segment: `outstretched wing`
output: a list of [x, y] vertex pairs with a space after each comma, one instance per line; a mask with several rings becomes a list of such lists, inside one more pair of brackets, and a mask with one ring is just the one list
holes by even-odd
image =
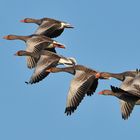
[[53, 38], [58, 36], [64, 31], [62, 30], [63, 31], [60, 30], [61, 26], [61, 24], [55, 23], [53, 21], [53, 23], [50, 21], [45, 21], [47, 22], [42, 22], [44, 23], [40, 25], [36, 31], [35, 34], [42, 34], [48, 37]]
[[120, 104], [122, 117], [124, 120], [128, 119], [128, 118], [132, 112], [135, 105], [135, 102], [126, 102], [122, 100], [120, 100]]
[[98, 79], [95, 79], [92, 84], [88, 91], [87, 92], [87, 96], [89, 96], [94, 95], [92, 94], [96, 91], [98, 84]]
[[38, 62], [37, 61], [37, 65], [32, 76], [31, 77], [29, 81], [29, 84], [33, 84], [39, 82], [45, 78], [49, 73], [45, 71], [47, 70], [45, 69], [48, 69], [57, 65], [59, 60], [59, 58], [53, 58], [49, 56], [42, 55]]
[[124, 96], [129, 98], [136, 99], [140, 98], [140, 96], [137, 91], [133, 90], [131, 90], [127, 91], [117, 87], [111, 86], [111, 90], [115, 93], [117, 93], [116, 96], [118, 94], [120, 96]]
[[87, 77], [85, 73], [82, 71], [78, 71], [75, 76], [71, 82], [69, 92], [67, 98], [67, 103], [66, 107], [65, 112], [67, 115], [72, 115], [70, 114], [74, 112], [74, 111], [83, 99], [85, 95], [89, 89], [92, 83], [95, 79], [95, 78], [94, 74], [92, 77], [91, 75]]
[[[35, 53], [39, 53], [40, 51], [45, 49], [46, 50], [50, 50], [48, 49], [49, 45], [53, 45], [51, 44], [52, 42], [52, 40], [47, 38], [47, 37], [42, 36], [38, 36], [34, 35], [35, 36], [31, 36], [33, 37], [25, 43], [27, 43], [26, 51]], [[27, 63], [27, 67], [30, 68], [30, 69], [35, 67], [38, 61], [39, 60], [35, 58], [30, 56], [25, 57], [28, 59], [26, 59]]]

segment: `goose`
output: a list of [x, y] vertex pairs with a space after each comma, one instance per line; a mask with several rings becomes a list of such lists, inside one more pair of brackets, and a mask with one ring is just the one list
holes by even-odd
[[53, 38], [60, 36], [62, 32], [63, 32], [65, 28], [73, 28], [73, 26], [66, 22], [61, 21], [50, 18], [34, 19], [30, 18], [26, 18], [22, 20], [21, 21], [21, 22], [28, 23], [34, 23], [38, 25], [39, 25], [39, 26], [36, 31], [35, 34], [40, 34], [38, 35], [42, 34], [48, 37]]
[[[92, 69], [86, 67], [82, 65], [75, 65], [70, 67], [60, 68], [56, 67], [45, 70], [48, 72], [54, 73], [61, 72], [66, 72], [71, 74], [74, 75], [74, 76], [71, 82], [69, 90], [67, 97], [67, 101], [66, 105], [65, 112], [67, 115], [71, 115], [77, 108], [85, 96], [85, 95], [90, 96], [94, 93], [98, 85], [98, 80], [99, 76], [100, 76], [98, 72]], [[99, 78], [101, 79], [105, 79], [107, 78], [101, 77]]]
[[133, 109], [135, 105], [140, 105], [140, 74], [137, 73], [137, 71], [136, 71], [137, 75], [134, 77], [127, 77], [121, 85], [120, 88], [112, 86], [111, 85], [111, 90], [104, 90], [100, 92], [99, 93], [99, 94], [104, 95], [111, 95], [116, 97], [120, 99], [120, 103], [121, 109], [122, 118], [125, 120], [129, 118], [130, 114], [131, 114]]
[[[36, 53], [40, 51], [45, 49], [46, 50], [51, 51], [56, 53], [55, 48], [56, 47], [61, 48], [65, 48], [64, 45], [54, 40], [52, 40], [52, 39], [42, 35], [31, 35], [27, 36], [13, 35], [6, 35], [8, 36], [4, 36], [3, 38], [9, 40], [21, 40], [25, 42], [27, 47], [26, 46], [26, 51], [32, 52], [36, 52]], [[36, 62], [34, 58], [30, 56], [27, 56], [27, 67], [31, 69], [35, 67], [37, 62]]]
[[41, 50], [41, 51], [37, 53], [29, 52], [22, 50], [19, 51], [14, 54], [17, 56], [30, 56], [34, 58], [37, 63], [33, 74], [30, 79], [29, 82], [25, 82], [29, 84], [34, 84], [41, 81], [42, 80], [50, 73], [45, 71], [47, 70], [45, 69], [47, 69], [51, 67], [54, 67], [60, 64], [73, 65], [77, 64], [76, 63], [76, 60], [73, 58], [68, 58], [58, 55], [55, 53], [45, 50]]

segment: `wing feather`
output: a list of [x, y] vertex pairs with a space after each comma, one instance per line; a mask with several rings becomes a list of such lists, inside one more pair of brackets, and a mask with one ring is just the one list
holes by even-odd
[[[28, 43], [27, 44], [26, 51], [35, 53], [39, 53], [41, 50], [47, 49], [50, 44], [51, 46], [52, 40], [50, 40], [46, 37], [42, 36], [34, 36], [26, 42]], [[30, 68], [30, 69], [35, 67], [38, 61], [39, 60], [35, 58], [30, 56], [27, 56], [27, 60], [26, 58], [27, 63], [27, 67]]]
[[41, 56], [38, 62], [37, 61], [37, 65], [32, 76], [31, 77], [29, 81], [29, 84], [33, 84], [39, 82], [45, 78], [45, 77], [49, 75], [48, 71], [47, 73], [46, 70], [47, 69], [48, 69], [57, 65], [59, 60], [57, 58], [53, 59], [52, 57], [44, 55], [41, 55]]
[[132, 112], [135, 105], [135, 102], [126, 102], [122, 100], [120, 100], [121, 111], [122, 117], [124, 120], [128, 119], [128, 118]]
[[95, 76], [93, 75], [89, 75], [88, 77], [85, 75], [88, 75], [83, 72], [79, 72], [79, 73], [75, 75], [75, 76], [71, 82], [69, 92], [67, 98], [67, 103], [66, 107], [65, 112], [67, 115], [71, 115], [72, 111], [73, 113], [75, 109], [76, 110], [78, 106], [81, 102], [83, 99], [85, 95], [89, 89], [91, 85], [91, 82], [95, 80]]
[[58, 36], [63, 32], [63, 28], [62, 30], [60, 29], [61, 25], [61, 24], [49, 22], [46, 22], [44, 23], [38, 27], [38, 28], [35, 33], [36, 34], [42, 34], [48, 37], [53, 38]]

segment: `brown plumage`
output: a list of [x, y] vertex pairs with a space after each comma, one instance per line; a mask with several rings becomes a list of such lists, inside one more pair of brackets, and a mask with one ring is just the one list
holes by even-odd
[[112, 73], [106, 72], [102, 72], [99, 74], [103, 77], [110, 78], [115, 78], [121, 81], [124, 81], [126, 77], [135, 77], [137, 75], [137, 71], [135, 70], [133, 71], [127, 71], [120, 73]]
[[[71, 82], [67, 98], [67, 103], [65, 111], [66, 114], [69, 115], [75, 111], [80, 103], [83, 99], [85, 95], [91, 96], [95, 91], [98, 85], [98, 72], [94, 70], [81, 65], [76, 65], [72, 67], [60, 68], [52, 68], [48, 70], [47, 71], [55, 73], [58, 72], [67, 72], [74, 75], [74, 76]], [[104, 79], [103, 76], [102, 79]]]
[[40, 34], [38, 35], [42, 34], [46, 36], [51, 38], [58, 37], [63, 32], [65, 28], [73, 28], [73, 26], [72, 26], [68, 23], [61, 21], [49, 18], [36, 19], [28, 18], [23, 19], [25, 20], [21, 20], [21, 22], [28, 23], [34, 23], [38, 25], [39, 25], [39, 26], [36, 31], [35, 34]]
[[112, 86], [111, 85], [111, 90], [104, 90], [98, 94], [109, 95], [115, 96], [120, 99], [120, 103], [122, 116], [123, 119], [128, 119], [128, 118], [130, 115], [135, 105], [140, 105], [140, 75], [136, 72], [138, 71], [134, 71], [138, 74], [134, 77], [126, 77], [124, 81], [122, 83], [120, 87], [120, 88]]
[[[6, 35], [8, 36], [4, 36], [3, 38], [9, 40], [21, 40], [25, 42], [27, 47], [26, 46], [26, 51], [33, 52], [33, 53], [37, 53], [41, 51], [42, 50], [47, 50], [53, 52], [55, 52], [56, 54], [55, 47], [64, 48], [64, 44], [63, 46], [62, 44], [57, 42], [57, 41], [52, 40], [52, 39], [42, 35], [31, 35], [27, 36], [11, 35]], [[27, 56], [27, 67], [30, 68], [30, 69], [35, 67], [37, 62], [36, 61], [33, 57], [29, 56]]]
[[46, 70], [52, 67], [54, 67], [58, 65], [59, 64], [75, 65], [76, 62], [71, 58], [67, 58], [56, 54], [57, 53], [49, 52], [51, 51], [41, 50], [41, 51], [37, 53], [29, 52], [21, 50], [22, 51], [18, 51], [15, 55], [20, 56], [30, 56], [34, 58], [37, 63], [33, 74], [30, 79], [28, 83], [27, 81], [26, 83], [33, 84], [38, 82], [44, 79], [49, 73], [50, 72], [46, 72]]

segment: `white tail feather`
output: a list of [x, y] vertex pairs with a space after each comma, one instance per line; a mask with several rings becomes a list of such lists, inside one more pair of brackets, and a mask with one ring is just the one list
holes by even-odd
[[60, 58], [59, 63], [60, 64], [64, 64], [65, 66], [76, 65], [77, 63], [75, 58], [69, 57], [71, 58]]

